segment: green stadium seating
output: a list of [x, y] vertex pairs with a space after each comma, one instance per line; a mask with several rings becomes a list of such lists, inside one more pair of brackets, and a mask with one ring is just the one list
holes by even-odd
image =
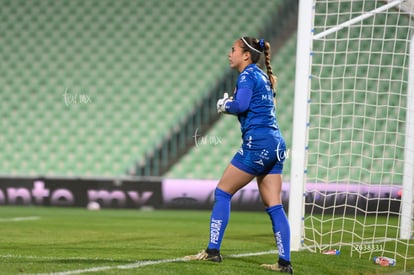
[[[257, 0], [223, 1], [219, 0], [203, 1], [171, 0], [162, 1], [130, 0], [123, 1], [95, 0], [88, 1], [4, 0], [0, 12], [2, 35], [0, 47], [0, 88], [3, 97], [0, 103], [1, 126], [0, 141], [4, 144], [0, 158], [0, 174], [15, 175], [117, 176], [125, 173], [178, 122], [227, 70], [227, 52], [234, 39], [245, 34], [256, 34], [280, 1]], [[77, 96], [70, 102], [65, 101], [65, 90], [67, 96]], [[244, 18], [252, 18], [248, 23]]]
[[[190, 111], [199, 98], [207, 93], [228, 69], [227, 54], [233, 41], [242, 35], [255, 36], [277, 9], [282, 0], [195, 1], [181, 0], [147, 1], [73, 0], [69, 1], [57, 0], [3, 0], [0, 12], [1, 37], [0, 44], [0, 57], [2, 61], [0, 68], [0, 142], [2, 146], [0, 157], [0, 175], [118, 176], [134, 168], [135, 163], [141, 160], [145, 153], [159, 143], [164, 135]], [[353, 164], [368, 167], [382, 166], [385, 171], [400, 171], [391, 161], [372, 163], [358, 155], [384, 155], [392, 159], [401, 154], [401, 148], [384, 150], [388, 137], [347, 130], [353, 127], [362, 128], [367, 120], [343, 117], [333, 121], [333, 130], [321, 132], [327, 141], [332, 139], [361, 141], [339, 151], [337, 157], [318, 156], [310, 159], [309, 168], [325, 177], [346, 178], [339, 166]], [[241, 143], [239, 126], [236, 117], [223, 116], [209, 132], [200, 134], [203, 141], [175, 164], [165, 177], [178, 178], [218, 179]], [[367, 116], [382, 120], [397, 113], [400, 102], [388, 102], [386, 97], [374, 95], [369, 91], [396, 91], [401, 82], [344, 81], [323, 82], [323, 87], [329, 94], [333, 90], [346, 91], [343, 107], [353, 116]], [[277, 113], [280, 126], [290, 149], [292, 136], [296, 43], [296, 34], [292, 35], [272, 58], [273, 71], [278, 75], [277, 98]], [[369, 61], [379, 66], [349, 68], [356, 74], [388, 74], [385, 64], [399, 64], [400, 60], [390, 60], [374, 53]], [[395, 181], [392, 174], [374, 171], [366, 181]], [[367, 107], [369, 103], [377, 101], [396, 107], [384, 114], [381, 108]], [[369, 57], [339, 54], [334, 58], [347, 60], [348, 64], [357, 64], [357, 59]], [[378, 121], [377, 127], [392, 130], [401, 128], [400, 122], [384, 123]], [[338, 149], [325, 142], [319, 142], [322, 151]], [[288, 159], [284, 169], [285, 180], [289, 180], [290, 164]], [[405, 51], [395, 48], [393, 44], [384, 43], [387, 51]], [[382, 43], [373, 43], [371, 50], [380, 52]], [[328, 122], [316, 117], [311, 121], [322, 126]], [[356, 159], [344, 160], [340, 154], [351, 153]], [[368, 139], [377, 146], [368, 147], [361, 144]], [[380, 40], [392, 32], [374, 34]], [[65, 90], [67, 96], [76, 96], [72, 102], [65, 101]], [[357, 37], [359, 29], [349, 32], [350, 37]], [[381, 15], [372, 20], [385, 20]]]

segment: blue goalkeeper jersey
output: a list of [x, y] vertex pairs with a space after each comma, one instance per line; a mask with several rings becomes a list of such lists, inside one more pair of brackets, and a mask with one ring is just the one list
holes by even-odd
[[279, 129], [275, 113], [274, 97], [270, 82], [267, 75], [255, 64], [250, 64], [241, 72], [237, 80], [236, 88], [233, 97], [233, 101], [228, 101], [225, 106], [227, 112], [231, 114], [237, 115], [239, 121], [241, 126], [242, 137], [252, 134], [256, 135], [267, 134]]

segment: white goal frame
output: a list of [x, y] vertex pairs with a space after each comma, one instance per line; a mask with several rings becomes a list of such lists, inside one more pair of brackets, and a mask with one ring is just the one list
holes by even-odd
[[[294, 118], [291, 161], [291, 174], [289, 208], [289, 220], [291, 228], [291, 247], [292, 251], [296, 251], [301, 250], [304, 233], [303, 221], [305, 213], [305, 187], [307, 178], [306, 174], [307, 152], [307, 144], [309, 125], [310, 83], [311, 67], [312, 57], [311, 59], [313, 41], [333, 33], [372, 16], [377, 13], [393, 8], [403, 7], [407, 2], [406, 0], [393, 0], [374, 10], [357, 17], [318, 34], [313, 34], [313, 25], [314, 7], [315, 1], [305, 0], [300, 0], [299, 5], [298, 27], [296, 61], [295, 95], [294, 104]], [[406, 123], [405, 128], [406, 133], [404, 155], [404, 162], [402, 192], [399, 235], [400, 239], [408, 239], [412, 238], [413, 227], [412, 216], [413, 218], [414, 168], [414, 35], [410, 45], [409, 79], [408, 83]]]

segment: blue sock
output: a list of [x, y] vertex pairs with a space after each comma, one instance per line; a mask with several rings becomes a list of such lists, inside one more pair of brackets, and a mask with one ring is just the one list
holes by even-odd
[[208, 249], [215, 249], [220, 250], [221, 244], [227, 224], [228, 224], [230, 213], [230, 208], [232, 195], [217, 188], [215, 190], [215, 200], [211, 215], [210, 222], [210, 240], [208, 245]]
[[266, 211], [269, 215], [272, 223], [273, 232], [275, 237], [275, 239], [279, 254], [279, 258], [285, 261], [290, 262], [290, 228], [288, 220], [282, 205], [280, 204], [267, 208]]

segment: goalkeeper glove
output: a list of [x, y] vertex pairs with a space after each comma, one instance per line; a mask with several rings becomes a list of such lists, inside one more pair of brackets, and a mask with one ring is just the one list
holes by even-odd
[[228, 96], [228, 93], [224, 93], [223, 98], [219, 99], [217, 102], [217, 112], [220, 113], [226, 113], [226, 111], [225, 107], [226, 103], [227, 102], [232, 100], [232, 98]]

